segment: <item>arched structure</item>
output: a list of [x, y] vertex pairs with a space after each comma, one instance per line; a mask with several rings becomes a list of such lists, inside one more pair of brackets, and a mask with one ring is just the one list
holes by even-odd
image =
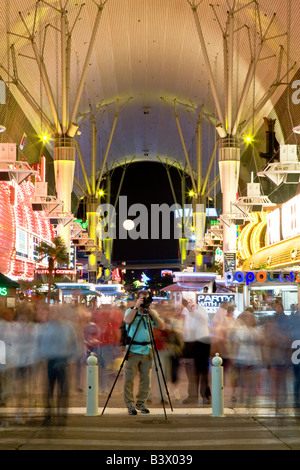
[[[299, 58], [298, 37], [299, 11], [297, 2], [276, 0], [272, 2], [265, 0], [242, 2], [235, 0], [221, 0], [216, 3], [193, 0], [90, 0], [83, 4], [70, 0], [48, 2], [32, 0], [6, 1], [0, 16], [0, 59], [1, 75], [37, 134], [48, 132], [50, 137], [48, 149], [53, 158], [57, 197], [64, 202], [66, 213], [71, 210], [71, 189], [78, 194], [88, 193], [92, 213], [104, 172], [116, 161], [120, 163], [134, 159], [170, 162], [180, 161], [187, 166], [195, 194], [194, 204], [202, 204], [209, 183], [213, 183], [211, 175], [212, 156], [219, 157], [219, 171], [223, 199], [222, 212], [228, 223], [223, 226], [224, 251], [230, 255], [235, 251], [236, 237], [234, 220], [231, 215], [231, 204], [236, 198], [241, 164], [246, 147], [243, 138], [248, 132], [256, 137], [256, 148], [264, 146], [263, 116], [275, 118], [281, 144], [299, 138], [292, 134], [293, 127], [299, 124], [299, 85], [296, 62]], [[95, 116], [105, 107], [105, 112], [97, 130], [99, 138], [97, 147], [84, 118], [88, 112]], [[202, 117], [213, 126], [215, 137], [211, 139], [210, 126], [200, 133], [199, 126]], [[203, 213], [195, 211], [199, 220], [197, 237], [200, 241], [203, 233]], [[36, 134], [28, 136], [29, 143], [37, 141]], [[88, 180], [97, 181], [89, 193]], [[259, 160], [256, 153], [252, 166], [257, 167]], [[69, 238], [68, 229], [62, 227], [65, 237]], [[16, 134], [21, 141], [22, 132], [20, 128]], [[26, 146], [22, 153], [27, 157]]]

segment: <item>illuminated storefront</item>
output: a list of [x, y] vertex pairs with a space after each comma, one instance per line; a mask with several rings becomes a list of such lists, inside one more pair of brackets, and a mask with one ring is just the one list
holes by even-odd
[[291, 313], [295, 305], [299, 305], [300, 293], [300, 194], [296, 196], [271, 211], [250, 213], [250, 221], [242, 230], [238, 239], [238, 257], [240, 261], [240, 271], [226, 273], [225, 278], [227, 285], [239, 287], [243, 286], [244, 306], [255, 305], [258, 313], [274, 313], [273, 302], [279, 298], [283, 303], [286, 313]]
[[202, 306], [206, 310], [210, 325], [212, 322], [213, 316], [223, 303], [226, 302], [237, 306], [238, 309], [242, 308], [243, 295], [236, 292], [233, 285], [232, 290], [226, 286], [224, 280], [220, 279], [216, 273], [203, 272], [173, 272], [173, 284], [162, 289], [162, 291], [166, 291], [173, 294], [174, 306], [176, 310], [181, 310], [182, 298]]
[[70, 303], [75, 301], [79, 303], [84, 301], [88, 304], [92, 302], [95, 306], [99, 306], [103, 304], [110, 304], [117, 300], [125, 298], [126, 294], [122, 285], [113, 283], [109, 284], [100, 284], [86, 283], [58, 282], [56, 285], [59, 291], [59, 298], [61, 302]]
[[251, 220], [242, 230], [238, 240], [238, 257], [240, 261], [240, 268], [244, 271], [250, 271], [262, 269], [266, 269], [270, 270], [297, 267], [294, 270], [300, 269], [300, 194], [285, 203], [268, 212], [256, 212], [250, 214]]
[[3, 181], [0, 182], [0, 272], [12, 279], [16, 279], [33, 280], [36, 266], [46, 267], [47, 261], [39, 262], [39, 256], [36, 250], [37, 246], [43, 241], [51, 243], [55, 234], [45, 211], [34, 211], [32, 207], [32, 202], [34, 194], [34, 185], [31, 181], [25, 180], [19, 185], [13, 180], [9, 182]]
[[243, 298], [244, 308], [252, 305], [255, 309], [256, 315], [263, 316], [274, 314], [274, 301], [279, 300], [283, 303], [284, 309], [286, 314], [290, 314], [294, 311], [295, 307], [299, 303], [300, 287], [300, 273], [297, 271], [267, 271], [262, 270], [258, 271], [243, 271], [227, 272], [225, 275], [225, 281], [228, 286], [235, 287], [243, 290]]

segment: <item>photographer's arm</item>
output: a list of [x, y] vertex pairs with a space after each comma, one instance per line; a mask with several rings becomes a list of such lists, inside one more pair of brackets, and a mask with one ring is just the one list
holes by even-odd
[[149, 314], [152, 319], [155, 323], [156, 327], [162, 330], [164, 329], [165, 324], [163, 320], [158, 314], [155, 310], [149, 309]]
[[134, 319], [140, 307], [143, 302], [143, 298], [138, 298], [140, 299], [137, 299], [135, 306], [131, 308], [131, 310], [126, 316], [124, 320], [126, 324], [131, 324]]

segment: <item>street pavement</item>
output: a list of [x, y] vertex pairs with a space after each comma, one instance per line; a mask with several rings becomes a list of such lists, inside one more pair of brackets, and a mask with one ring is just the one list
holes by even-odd
[[172, 410], [168, 407], [150, 407], [150, 414], [144, 415], [129, 416], [125, 408], [107, 407], [103, 414], [103, 408], [99, 408], [95, 416], [87, 416], [85, 407], [69, 408], [66, 419], [61, 419], [55, 416], [47, 420], [43, 408], [23, 410], [22, 416], [19, 410], [13, 408], [1, 409], [0, 418], [0, 450], [98, 450], [105, 451], [101, 458], [107, 459], [123, 455], [123, 451], [132, 451], [130, 455], [134, 456], [136, 452], [147, 451], [157, 456], [160, 451], [174, 456], [186, 456], [188, 451], [213, 450], [300, 450], [300, 418], [289, 409], [279, 411], [271, 408], [224, 408], [224, 417], [212, 417], [212, 407], [204, 407], [176, 408]]
[[[147, 403], [151, 414], [145, 415], [139, 413], [135, 416], [129, 416], [124, 405], [122, 378], [112, 390], [109, 385], [106, 391], [98, 391], [98, 408], [93, 416], [87, 416], [87, 390], [77, 388], [73, 380], [70, 387], [70, 400], [65, 419], [58, 418], [54, 408], [52, 419], [46, 419], [44, 383], [37, 382], [32, 388], [31, 393], [24, 393], [20, 386], [14, 383], [6, 406], [0, 407], [0, 450], [98, 450], [97, 463], [109, 466], [123, 465], [129, 468], [148, 468], [158, 465], [190, 465], [196, 461], [201, 451], [217, 451], [300, 450], [300, 415], [295, 414], [292, 405], [292, 383], [290, 379], [289, 396], [287, 407], [275, 409], [272, 389], [268, 384], [261, 386], [259, 393], [247, 407], [242, 401], [231, 402], [231, 389], [224, 388], [224, 412], [222, 417], [214, 416], [211, 404], [205, 406], [201, 403], [186, 405], [183, 400], [186, 396], [187, 383], [183, 376], [180, 389], [180, 399], [175, 399], [174, 394], [170, 392], [170, 401], [163, 405], [154, 393], [151, 402]], [[21, 457], [14, 452], [11, 462], [17, 459], [22, 465], [28, 460], [32, 464], [32, 457]], [[214, 454], [212, 461], [214, 467], [220, 457], [220, 453]], [[19, 390], [22, 400], [17, 398]], [[224, 456], [220, 463], [224, 466]], [[124, 460], [126, 456], [132, 460]], [[194, 461], [189, 463], [188, 457]]]

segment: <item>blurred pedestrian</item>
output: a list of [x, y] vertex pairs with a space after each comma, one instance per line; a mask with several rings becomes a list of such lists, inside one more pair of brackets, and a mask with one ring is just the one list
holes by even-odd
[[252, 404], [255, 397], [263, 361], [262, 351], [263, 333], [262, 329], [258, 326], [254, 314], [249, 311], [245, 311], [237, 317], [235, 332], [234, 332], [236, 352], [235, 357], [235, 361], [239, 374], [238, 376], [240, 389], [240, 400], [242, 403], [245, 399], [248, 406]]
[[288, 395], [287, 390], [287, 376], [288, 370], [291, 364], [291, 336], [289, 327], [290, 323], [288, 318], [285, 314], [282, 303], [278, 301], [274, 303], [275, 315], [269, 319], [265, 324], [264, 339], [264, 343], [267, 356], [267, 364], [270, 371], [274, 386], [275, 404], [276, 408], [286, 407], [287, 403], [287, 399]]
[[160, 317], [164, 320], [164, 329], [154, 328], [153, 329], [156, 347], [159, 355], [159, 360], [152, 369], [151, 388], [148, 398], [148, 401], [152, 401], [156, 397], [157, 397], [166, 404], [169, 400], [170, 384], [176, 400], [180, 397], [178, 389], [178, 376], [179, 358], [181, 355], [183, 347], [183, 340], [180, 341], [180, 335], [182, 334], [182, 330], [178, 331], [174, 322], [173, 310], [164, 306], [159, 312]]
[[168, 347], [170, 352], [171, 366], [171, 390], [176, 400], [180, 400], [181, 396], [179, 388], [180, 382], [179, 372], [180, 370], [180, 363], [184, 348], [183, 331], [183, 319], [180, 313], [173, 313], [169, 319], [169, 325], [167, 325], [168, 330], [169, 328]]
[[293, 305], [293, 311], [291, 315], [290, 321], [291, 343], [291, 357], [293, 372], [293, 377], [294, 381], [293, 386], [293, 404], [295, 412], [298, 414], [300, 413], [300, 313], [297, 306]]
[[101, 393], [108, 393], [115, 379], [117, 372], [117, 368], [118, 360], [121, 356], [123, 352], [120, 343], [120, 329], [123, 317], [124, 317], [124, 310], [120, 309], [113, 303], [103, 306], [96, 311], [95, 320], [100, 331], [99, 340], [99, 382]]
[[212, 348], [211, 353], [213, 357], [217, 352], [222, 358], [226, 358], [225, 342], [226, 344], [226, 330], [228, 322], [226, 318], [227, 314], [227, 310], [230, 306], [228, 302], [223, 302], [219, 308], [214, 315], [212, 325], [211, 331], [212, 337]]
[[36, 379], [34, 376], [36, 371], [35, 365], [37, 361], [37, 347], [38, 329], [37, 325], [34, 321], [34, 310], [29, 302], [24, 301], [17, 304], [14, 325], [15, 333], [16, 363], [16, 372], [15, 376], [16, 384], [16, 393], [18, 410], [16, 418], [19, 423], [24, 422], [24, 417], [23, 406], [30, 407], [33, 405], [32, 400], [32, 392], [34, 389], [34, 383]]
[[18, 361], [16, 334], [16, 329], [13, 309], [7, 307], [1, 303], [0, 306], [0, 341], [2, 341], [2, 352], [4, 357], [0, 363], [0, 406], [4, 406], [7, 405], [7, 399], [13, 397], [14, 391], [15, 374]]
[[[55, 407], [57, 411], [57, 417], [62, 425], [67, 416], [67, 412], [69, 401], [69, 372], [68, 368], [69, 364], [72, 359], [77, 359], [80, 351], [77, 333], [75, 329], [74, 324], [64, 313], [64, 308], [61, 306], [50, 306], [48, 312], [48, 318], [42, 327], [41, 333], [39, 337], [39, 348], [41, 359], [47, 360], [47, 376], [48, 380], [47, 395], [47, 419], [53, 418], [52, 414]], [[54, 392], [57, 385], [57, 399], [55, 404], [55, 397]]]
[[183, 401], [184, 404], [199, 403], [200, 395], [204, 404], [209, 404], [211, 400], [211, 394], [209, 384], [209, 368], [210, 346], [210, 335], [208, 325], [208, 318], [206, 310], [202, 307], [191, 302], [188, 308], [184, 305], [184, 314], [185, 312], [183, 331], [183, 336], [184, 344], [183, 355], [186, 373], [188, 381], [188, 395]]

